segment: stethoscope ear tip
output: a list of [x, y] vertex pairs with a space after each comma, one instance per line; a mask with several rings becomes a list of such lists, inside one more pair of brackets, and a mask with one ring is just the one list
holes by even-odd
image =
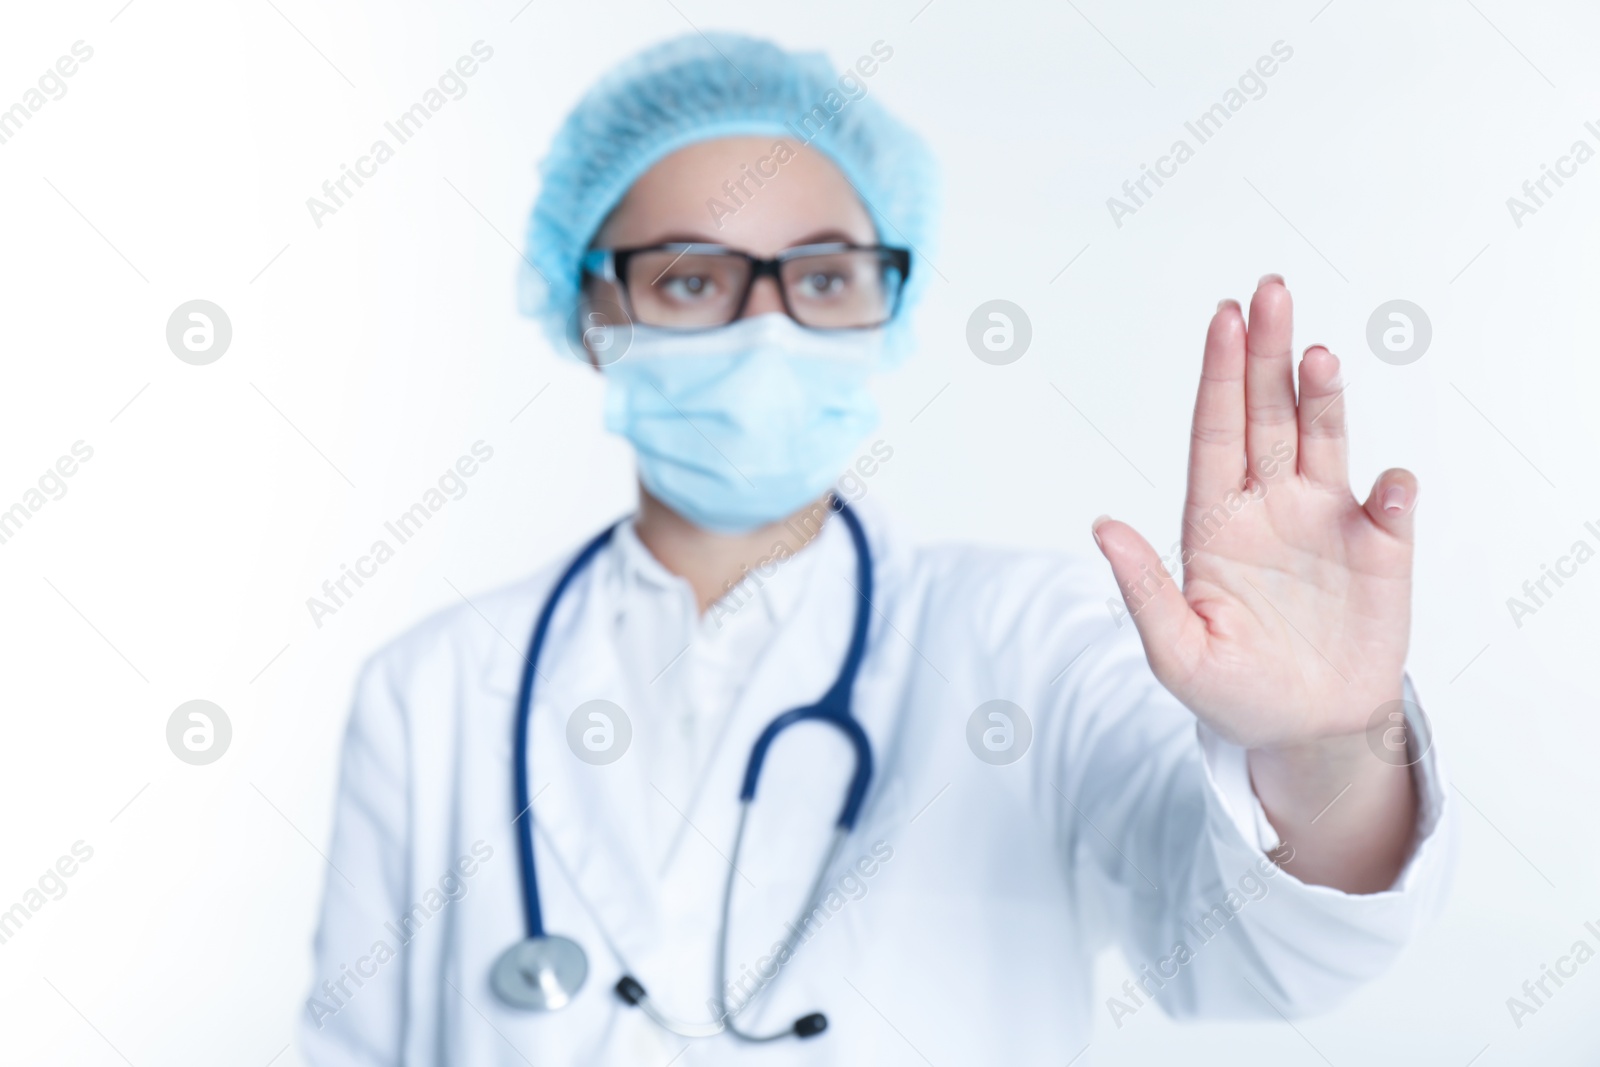
[[810, 1014], [802, 1017], [795, 1022], [792, 1029], [797, 1038], [803, 1039], [815, 1036], [825, 1031], [829, 1025], [826, 1015], [820, 1012]]

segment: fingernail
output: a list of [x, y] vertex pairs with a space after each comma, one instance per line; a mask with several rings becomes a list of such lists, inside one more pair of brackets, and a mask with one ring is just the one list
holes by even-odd
[[1091, 525], [1092, 534], [1098, 546], [1103, 546], [1099, 532], [1099, 527], [1110, 520], [1109, 516], [1103, 514], [1096, 518]]
[[1386, 512], [1398, 514], [1404, 512], [1408, 506], [1408, 494], [1404, 488], [1396, 485], [1388, 487], [1383, 494], [1381, 502], [1383, 508]]
[[1283, 276], [1275, 273], [1269, 273], [1262, 276], [1258, 282], [1258, 288], [1274, 282], [1281, 285], [1285, 284]]
[[1325, 345], [1315, 344], [1306, 348], [1302, 355], [1302, 365], [1309, 362], [1315, 352], [1321, 351], [1334, 361], [1332, 372], [1327, 383], [1327, 388], [1336, 391], [1343, 388], [1342, 375], [1342, 364]]
[[1237, 301], [1231, 298], [1224, 298], [1217, 303], [1217, 311], [1220, 312], [1231, 306], [1236, 308], [1239, 306]]

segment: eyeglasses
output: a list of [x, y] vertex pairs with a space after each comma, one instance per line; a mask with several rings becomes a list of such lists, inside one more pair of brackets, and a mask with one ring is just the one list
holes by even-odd
[[793, 247], [768, 260], [709, 243], [674, 243], [651, 247], [589, 251], [582, 260], [586, 293], [593, 299], [615, 301], [636, 324], [680, 330], [710, 329], [728, 324], [741, 317], [757, 279], [769, 275], [776, 283], [786, 313], [800, 325], [817, 329], [863, 329], [885, 325], [897, 312], [910, 267], [910, 253], [904, 249], [881, 246], [862, 247], [840, 242]]

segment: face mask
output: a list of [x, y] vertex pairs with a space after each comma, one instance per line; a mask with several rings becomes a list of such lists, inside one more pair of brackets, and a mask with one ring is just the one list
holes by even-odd
[[705, 332], [683, 333], [635, 326], [625, 355], [606, 367], [605, 428], [627, 438], [635, 448], [642, 483], [656, 497], [694, 524], [717, 532], [740, 533], [786, 517], [821, 496], [841, 474], [858, 442], [878, 423], [877, 407], [865, 387], [866, 376], [880, 364], [883, 330], [824, 332], [807, 330], [781, 314], [765, 314]]

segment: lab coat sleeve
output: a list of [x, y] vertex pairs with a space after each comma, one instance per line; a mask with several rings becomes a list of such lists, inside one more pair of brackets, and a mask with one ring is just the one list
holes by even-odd
[[[1197, 722], [1197, 731], [1210, 781], [1215, 787], [1225, 811], [1230, 815], [1241, 836], [1264, 853], [1275, 851], [1285, 844], [1269, 819], [1250, 781], [1247, 749], [1226, 740], [1202, 722]], [[1408, 712], [1407, 740], [1411, 750], [1407, 756], [1422, 764], [1414, 769], [1421, 803], [1426, 809], [1419, 814], [1419, 825], [1431, 825], [1436, 819], [1437, 808], [1442, 799], [1436, 759], [1421, 759], [1431, 754], [1431, 727], [1415, 722]], [[1408, 676], [1404, 682], [1404, 698], [1415, 707], [1421, 706]]]
[[1252, 786], [1248, 765], [1248, 751], [1243, 747], [1227, 741], [1204, 723], [1197, 722], [1197, 733], [1209, 779], [1216, 789], [1224, 809], [1231, 817], [1242, 838], [1264, 853], [1276, 851], [1283, 843]]
[[392, 1067], [400, 1062], [406, 959], [393, 925], [404, 915], [407, 901], [408, 745], [405, 718], [390, 669], [381, 653], [366, 665], [361, 674], [343, 745], [339, 786], [322, 908], [316, 942], [313, 984], [298, 1029], [305, 1062], [314, 1067]]
[[1325, 1010], [1393, 963], [1419, 925], [1440, 908], [1452, 861], [1451, 816], [1436, 755], [1429, 751], [1413, 768], [1421, 800], [1413, 852], [1393, 887], [1360, 896], [1300, 882], [1264, 854], [1280, 844], [1249, 786], [1243, 751], [1212, 735], [1152, 677], [1131, 625], [1115, 633], [1098, 626], [1073, 628], [1077, 645], [1090, 641], [1082, 659], [1061, 682], [1066, 692], [1040, 697], [1051, 709], [1044, 738], [1046, 782], [1033, 786], [1061, 845], [1086, 918], [1123, 948], [1134, 984], [1105, 1005], [1115, 1023], [1152, 1002], [1175, 1017], [1291, 1017]]

